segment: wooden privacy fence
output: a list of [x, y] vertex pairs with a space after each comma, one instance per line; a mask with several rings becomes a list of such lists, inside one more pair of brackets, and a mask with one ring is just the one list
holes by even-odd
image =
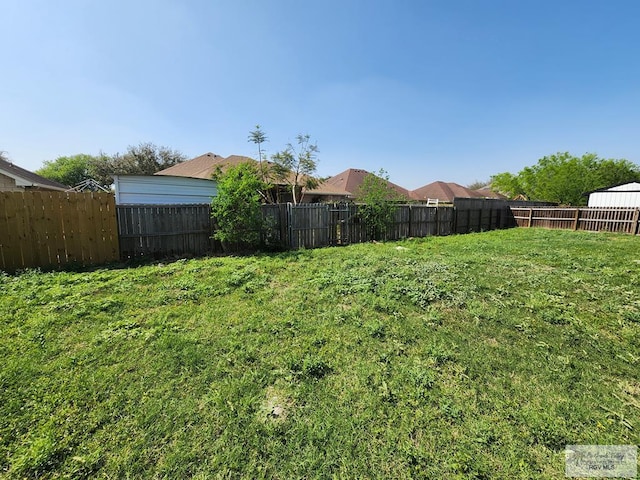
[[454, 204], [456, 216], [454, 229], [454, 233], [461, 234], [491, 230], [495, 229], [508, 228], [515, 226], [515, 222], [509, 208], [509, 202], [504, 200], [475, 198], [454, 198]]
[[[113, 194], [106, 193], [12, 192], [0, 194], [0, 269], [7, 271], [33, 267], [59, 267], [69, 264], [96, 264], [139, 257], [158, 258], [175, 255], [203, 255], [216, 251], [216, 243], [212, 239], [214, 226], [209, 205], [115, 205]], [[365, 242], [369, 240], [367, 227], [359, 214], [360, 205], [343, 203], [339, 204], [262, 205], [262, 213], [266, 226], [261, 233], [266, 245], [285, 249], [314, 248]], [[485, 230], [507, 226], [502, 204], [487, 202], [463, 203], [458, 206], [395, 205], [392, 222], [382, 235], [382, 240], [391, 240]]]
[[214, 251], [214, 245], [212, 240], [213, 228], [210, 205], [117, 205], [117, 221], [120, 238], [120, 254], [122, 259], [128, 259], [138, 257], [160, 258], [172, 255], [203, 255]]
[[[216, 243], [212, 239], [214, 226], [209, 205], [115, 205], [113, 195], [108, 193], [12, 192], [0, 194], [0, 269], [9, 271], [31, 267], [59, 267], [70, 263], [93, 264], [138, 257], [157, 258], [174, 255], [203, 255], [216, 251]], [[453, 206], [430, 206], [419, 204], [395, 205], [392, 220], [382, 235], [383, 240], [467, 233], [516, 226], [536, 226], [582, 230], [639, 233], [639, 209], [556, 208], [488, 199], [455, 199]], [[370, 240], [366, 225], [359, 213], [360, 205], [349, 203], [331, 204], [282, 204], [261, 206], [266, 226], [261, 233], [266, 246], [287, 249], [310, 248], [358, 243]]]
[[[344, 245], [368, 241], [367, 228], [358, 213], [360, 205], [345, 203], [343, 204], [304, 204], [298, 205], [284, 204], [263, 206], [263, 216], [266, 220], [267, 227], [263, 233], [266, 244], [292, 249], [305, 248], [314, 248], [333, 245]], [[393, 240], [410, 237], [422, 237], [432, 235], [447, 235], [453, 233], [455, 214], [452, 206], [398, 205], [394, 208], [392, 221], [382, 236], [382, 240]]]
[[532, 207], [524, 208], [510, 207], [518, 227], [542, 227], [547, 228], [592, 231], [596, 232], [600, 231], [624, 233], [636, 235], [640, 233], [640, 209], [634, 208], [595, 208], [591, 207], [579, 208], [564, 208]]
[[44, 191], [29, 191], [27, 192], [0, 192], [0, 269], [7, 271], [34, 267], [55, 268], [70, 264], [86, 265], [104, 263], [118, 260], [119, 256], [117, 225], [115, 219], [115, 202], [112, 194], [91, 192], [85, 193], [52, 192]]

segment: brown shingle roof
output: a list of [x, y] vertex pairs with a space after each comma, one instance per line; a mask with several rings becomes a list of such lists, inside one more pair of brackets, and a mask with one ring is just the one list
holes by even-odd
[[411, 195], [414, 200], [425, 201], [428, 199], [437, 199], [442, 202], [453, 202], [454, 197], [465, 198], [483, 198], [484, 195], [453, 182], [448, 182], [436, 181], [412, 191]]
[[0, 159], [0, 169], [11, 177], [17, 177], [30, 184], [31, 187], [49, 190], [66, 191], [70, 187], [54, 181], [50, 180], [18, 166], [10, 162]]
[[[306, 192], [312, 195], [343, 195], [348, 198], [357, 198], [360, 194], [359, 190], [365, 178], [371, 172], [361, 169], [356, 169], [350, 168], [330, 178], [323, 182], [315, 189]], [[402, 197], [406, 199], [410, 199], [410, 192], [404, 188], [388, 181], [387, 184]]]
[[[243, 163], [251, 163], [258, 165], [257, 161], [249, 157], [237, 155], [232, 155], [225, 157], [210, 152], [180, 163], [158, 172], [154, 175], [168, 175], [198, 178], [211, 179], [214, 173], [219, 169], [223, 172], [230, 167]], [[294, 184], [293, 174], [289, 174], [286, 179], [285, 183]], [[262, 162], [266, 165], [270, 171], [274, 165], [272, 162]], [[271, 180], [274, 184], [284, 184], [277, 181], [272, 177]], [[304, 180], [304, 176], [297, 182], [301, 184]]]
[[217, 168], [225, 158], [219, 155], [210, 152], [184, 162], [179, 163], [168, 168], [155, 173], [155, 175], [164, 175], [188, 177], [197, 178], [210, 179]]
[[485, 198], [505, 199], [509, 198], [508, 197], [497, 192], [492, 191], [489, 186], [486, 186], [479, 189], [473, 190], [483, 196]]

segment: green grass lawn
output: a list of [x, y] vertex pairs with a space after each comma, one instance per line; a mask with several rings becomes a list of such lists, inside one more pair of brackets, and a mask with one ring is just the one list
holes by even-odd
[[532, 229], [513, 230], [243, 257], [196, 259], [124, 269], [101, 269], [89, 272], [0, 274], [0, 475], [9, 478], [448, 478], [563, 478], [565, 444], [638, 444], [640, 439], [640, 237]]

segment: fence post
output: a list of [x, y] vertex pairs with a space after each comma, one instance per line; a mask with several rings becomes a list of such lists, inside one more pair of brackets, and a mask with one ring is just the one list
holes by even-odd
[[576, 210], [574, 216], [574, 220], [573, 229], [574, 231], [578, 229], [579, 218], [580, 214], [580, 208], [576, 208]]
[[636, 235], [640, 234], [640, 209], [636, 208], [634, 212], [634, 214], [632, 224], [632, 229], [631, 234]]
[[451, 228], [452, 226], [452, 234], [458, 233], [457, 232], [457, 211], [458, 209], [454, 202], [452, 214], [451, 217], [453, 218], [451, 219], [452, 223]]
[[532, 224], [533, 208], [529, 208], [528, 224], [527, 227], [530, 228]]
[[292, 203], [288, 202], [286, 206], [286, 220], [287, 242], [289, 248], [298, 248], [293, 246], [293, 228], [292, 224], [293, 216], [293, 212]]

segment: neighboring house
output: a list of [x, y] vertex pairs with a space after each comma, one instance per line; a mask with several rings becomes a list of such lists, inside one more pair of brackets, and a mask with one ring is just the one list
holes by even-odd
[[210, 152], [177, 164], [153, 174], [156, 175], [164, 175], [197, 178], [206, 179], [210, 180], [216, 172], [218, 168], [222, 168], [224, 162], [226, 166], [235, 165], [242, 162], [240, 160], [244, 159], [244, 161], [251, 160], [246, 157], [233, 156], [233, 161], [229, 160], [225, 162], [226, 158]]
[[448, 182], [436, 181], [419, 188], [410, 192], [412, 198], [420, 202], [431, 203], [434, 201], [445, 203], [452, 203], [455, 198], [486, 198], [487, 196], [482, 193], [472, 190], [453, 182]]
[[[249, 157], [236, 155], [232, 155], [225, 157], [209, 152], [190, 160], [179, 163], [154, 174], [159, 176], [168, 175], [198, 178], [205, 179], [211, 179], [213, 175], [220, 171], [224, 173], [229, 167], [236, 166], [242, 163], [251, 163], [259, 167], [259, 162]], [[261, 165], [267, 172], [267, 178], [270, 183], [274, 185], [271, 193], [273, 198], [280, 202], [287, 202], [292, 201], [291, 187], [295, 182], [292, 174], [288, 174], [285, 178], [280, 178], [274, 174], [274, 162], [263, 161]], [[304, 178], [301, 178], [298, 183], [304, 182]]]
[[636, 182], [632, 182], [624, 184], [618, 185], [589, 192], [588, 207], [595, 207], [640, 208], [640, 183]]
[[209, 179], [165, 175], [161, 176], [151, 175], [114, 175], [115, 200], [117, 205], [130, 204], [163, 205], [190, 204], [210, 204], [213, 197], [217, 195], [217, 183]]
[[66, 191], [69, 187], [54, 181], [47, 179], [7, 161], [0, 159], [0, 191], [25, 191], [29, 190], [60, 191]]
[[[334, 202], [351, 200], [356, 201], [360, 195], [360, 188], [365, 178], [371, 172], [361, 169], [356, 169], [350, 168], [324, 181], [317, 188], [307, 191], [305, 201], [314, 203], [317, 202]], [[387, 181], [388, 186], [396, 192], [400, 198], [407, 201], [411, 200], [410, 192], [404, 188], [391, 182]]]

